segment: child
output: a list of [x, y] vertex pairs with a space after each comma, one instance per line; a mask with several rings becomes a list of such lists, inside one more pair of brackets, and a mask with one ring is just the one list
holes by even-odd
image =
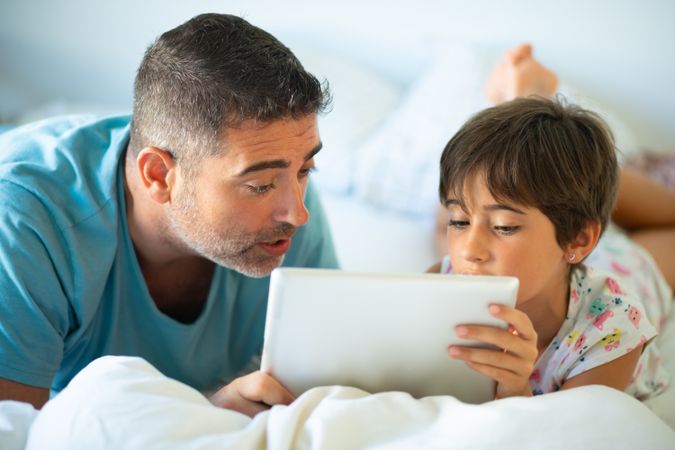
[[592, 112], [540, 97], [519, 98], [483, 111], [468, 121], [446, 146], [441, 158], [440, 197], [448, 212], [447, 247], [449, 256], [432, 269], [446, 273], [518, 276], [521, 283], [515, 309], [493, 304], [489, 313], [510, 323], [508, 330], [467, 324], [455, 329], [458, 336], [492, 344], [500, 350], [453, 346], [448, 350], [451, 357], [464, 360], [471, 367], [497, 381], [496, 398], [539, 394], [589, 384], [604, 384], [644, 398], [663, 390], [668, 382], [651, 339], [658, 333], [653, 321], [660, 322], [673, 295], [648, 253], [632, 248], [627, 238], [605, 247], [620, 254], [622, 247], [637, 252], [635, 268], [626, 267], [627, 280], [597, 272], [583, 264], [607, 226], [618, 188], [618, 168], [612, 136], [602, 120]]
[[[620, 172], [616, 205], [612, 214], [612, 221], [621, 227], [633, 241], [649, 252], [670, 285], [671, 289], [675, 289], [675, 221], [675, 190], [670, 190], [662, 183], [656, 182], [635, 169], [623, 168]], [[505, 53], [501, 61], [496, 65], [486, 83], [484, 89], [488, 100], [494, 105], [522, 96], [535, 95], [553, 97], [556, 93], [558, 78], [555, 73], [534, 58], [532, 46], [528, 44], [521, 44]], [[617, 258], [607, 249], [615, 247], [604, 245], [615, 238], [615, 233], [605, 233], [592, 255], [593, 265], [600, 265], [613, 271], [620, 266], [609, 264], [610, 260], [603, 256], [611, 256], [612, 261]], [[438, 254], [442, 256], [446, 254], [447, 248], [446, 239], [447, 213], [441, 205], [437, 217], [437, 227], [434, 239]], [[603, 257], [594, 257], [601, 253]], [[625, 235], [619, 238], [625, 240]]]

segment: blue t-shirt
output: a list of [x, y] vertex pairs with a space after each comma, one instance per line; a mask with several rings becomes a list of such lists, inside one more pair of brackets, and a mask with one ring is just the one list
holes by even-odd
[[[129, 117], [96, 118], [79, 116], [47, 120], [13, 130], [0, 135], [0, 377], [30, 385], [51, 388], [53, 393], [59, 391], [89, 362], [102, 355], [131, 355], [143, 357], [165, 374], [203, 391], [216, 388], [239, 372], [262, 348], [269, 278], [252, 278], [216, 265], [208, 298], [198, 319], [190, 324], [181, 323], [160, 312], [150, 296], [141, 272], [128, 231], [125, 212], [122, 163], [129, 137]], [[328, 225], [317, 195], [310, 182], [305, 201], [311, 216], [309, 223], [297, 231], [282, 265], [306, 267], [338, 267]]]

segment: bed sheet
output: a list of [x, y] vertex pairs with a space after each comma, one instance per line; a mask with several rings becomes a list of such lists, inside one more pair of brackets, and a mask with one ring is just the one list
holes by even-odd
[[393, 392], [371, 395], [358, 389], [345, 387], [323, 387], [309, 390], [289, 406], [277, 406], [251, 419], [238, 413], [213, 407], [200, 393], [185, 385], [165, 377], [142, 359], [127, 357], [105, 357], [95, 361], [82, 371], [61, 394], [47, 404], [33, 424], [27, 445], [27, 449], [137, 449], [160, 448], [202, 449], [253, 448], [288, 449], [357, 449], [450, 448], [551, 449], [584, 448], [604, 449], [629, 448], [672, 449], [675, 442], [675, 433], [643, 404], [629, 396], [612, 389], [600, 386], [591, 386], [530, 398], [511, 398], [479, 405], [464, 404], [449, 396], [430, 397], [418, 400], [405, 393]]

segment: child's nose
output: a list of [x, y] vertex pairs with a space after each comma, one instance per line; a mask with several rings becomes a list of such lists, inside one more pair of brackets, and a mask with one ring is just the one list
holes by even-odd
[[480, 227], [471, 227], [468, 231], [462, 252], [462, 256], [465, 260], [473, 262], [485, 262], [489, 257], [489, 250], [487, 244], [487, 237]]

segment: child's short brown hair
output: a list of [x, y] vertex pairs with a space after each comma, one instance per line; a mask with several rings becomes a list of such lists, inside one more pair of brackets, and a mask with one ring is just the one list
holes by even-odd
[[540, 97], [526, 97], [513, 100], [485, 110], [472, 117], [448, 142], [441, 156], [439, 195], [443, 204], [450, 194], [461, 201], [465, 181], [469, 176], [483, 175], [491, 195], [497, 200], [508, 200], [524, 206], [535, 207], [548, 217], [555, 226], [557, 242], [561, 247], [573, 241], [586, 224], [592, 221], [599, 222], [604, 231], [614, 205], [618, 183], [618, 166], [613, 137], [605, 122], [596, 114], [558, 99], [551, 100]]

